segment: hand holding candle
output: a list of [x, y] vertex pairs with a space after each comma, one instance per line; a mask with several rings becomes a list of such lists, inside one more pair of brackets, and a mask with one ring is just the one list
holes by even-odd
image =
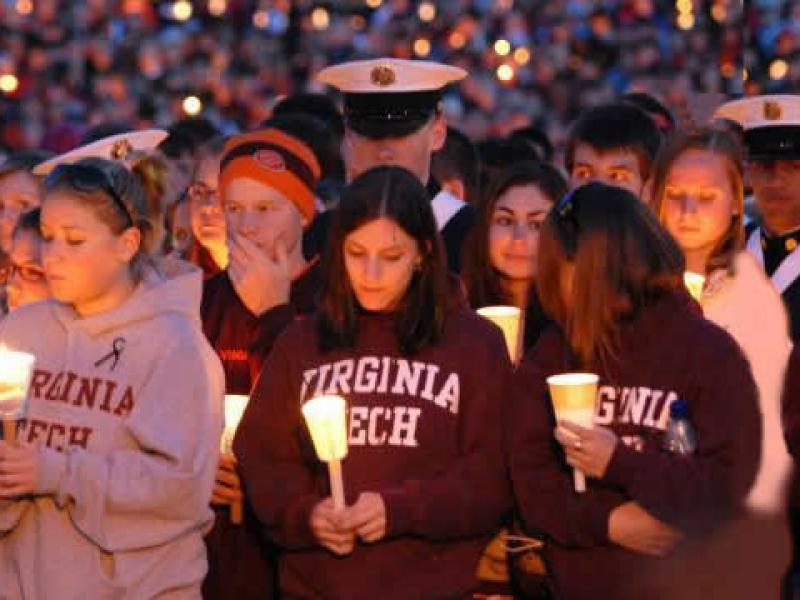
[[501, 329], [504, 335], [512, 364], [517, 365], [522, 357], [523, 343], [523, 313], [519, 308], [511, 306], [490, 306], [478, 309], [477, 313], [491, 321]]
[[[597, 393], [598, 375], [586, 373], [568, 373], [549, 377], [547, 381], [549, 387], [553, 407], [557, 420], [569, 421], [588, 428], [592, 427]], [[584, 473], [576, 469], [574, 473], [574, 480], [575, 490], [580, 493], [587, 491]], [[575, 445], [580, 444], [580, 438], [575, 438]]]
[[9, 441], [16, 441], [16, 420], [23, 418], [26, 414], [27, 406], [26, 402], [28, 389], [33, 370], [35, 357], [28, 353], [12, 351], [5, 348], [0, 348], [0, 417], [3, 421], [4, 440]]
[[332, 395], [315, 397], [303, 405], [302, 411], [309, 429], [315, 449], [319, 459], [328, 464], [331, 490], [335, 510], [343, 510], [345, 506], [343, 482], [341, 468], [341, 461], [347, 454], [346, 404], [344, 398]]
[[[233, 440], [237, 429], [247, 405], [249, 398], [244, 395], [226, 395], [224, 402], [224, 429], [220, 444], [221, 453], [229, 456], [233, 456]], [[241, 500], [231, 503], [231, 522], [235, 524], [241, 524], [243, 520], [243, 505]]]

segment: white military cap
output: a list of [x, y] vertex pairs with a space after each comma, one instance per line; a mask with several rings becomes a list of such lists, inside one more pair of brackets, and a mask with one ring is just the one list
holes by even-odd
[[82, 159], [91, 157], [124, 162], [131, 156], [153, 151], [168, 135], [167, 131], [159, 129], [140, 130], [109, 136], [77, 148], [41, 163], [33, 169], [33, 173], [40, 176], [45, 176], [57, 166], [63, 164], [72, 164]]
[[316, 75], [316, 79], [337, 89], [344, 94], [344, 114], [346, 125], [362, 135], [375, 138], [408, 135], [423, 125], [438, 108], [444, 88], [465, 78], [468, 72], [460, 68], [430, 61], [381, 58], [372, 60], [352, 61], [325, 68]]
[[762, 95], [733, 100], [720, 106], [715, 113], [715, 118], [734, 121], [742, 127], [749, 156], [753, 159], [771, 160], [792, 159], [800, 159], [800, 95]]

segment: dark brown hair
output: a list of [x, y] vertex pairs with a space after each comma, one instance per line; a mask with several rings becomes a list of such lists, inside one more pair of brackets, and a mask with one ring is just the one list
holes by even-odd
[[421, 264], [412, 277], [404, 298], [396, 314], [395, 329], [401, 352], [414, 355], [424, 345], [437, 343], [443, 331], [447, 307], [444, 255], [427, 191], [413, 174], [399, 167], [381, 166], [363, 173], [344, 189], [333, 219], [323, 266], [323, 284], [320, 303], [319, 344], [322, 351], [354, 346], [356, 340], [358, 304], [346, 269], [344, 257], [344, 241], [351, 232], [377, 219], [387, 218], [393, 221], [408, 235], [415, 240], [422, 257]]
[[592, 147], [596, 151], [600, 153], [623, 150], [630, 151], [637, 156], [642, 182], [647, 179], [662, 142], [662, 135], [653, 120], [641, 109], [634, 105], [623, 102], [605, 104], [588, 109], [582, 113], [572, 127], [567, 143], [564, 160], [567, 171], [571, 172], [574, 165], [574, 155], [578, 145], [582, 143]]
[[[613, 358], [620, 324], [669, 292], [683, 289], [684, 256], [680, 249], [649, 208], [628, 191], [599, 183], [589, 183], [566, 195], [550, 212], [541, 231], [537, 287], [544, 310], [563, 327], [572, 349], [586, 367]], [[562, 293], [565, 271], [569, 265], [573, 267], [570, 302], [565, 301]]]
[[462, 274], [471, 306], [475, 308], [496, 304], [507, 304], [511, 301], [503, 287], [502, 275], [492, 266], [489, 251], [489, 233], [496, 204], [499, 198], [510, 189], [519, 186], [534, 185], [555, 204], [566, 192], [567, 186], [565, 179], [557, 169], [549, 164], [527, 162], [517, 164], [497, 172], [490, 181], [487, 189], [478, 207], [477, 219], [465, 247], [465, 256]]
[[679, 133], [670, 138], [660, 153], [655, 165], [652, 181], [652, 203], [655, 212], [663, 222], [664, 197], [666, 185], [670, 170], [678, 158], [684, 153], [691, 150], [708, 151], [723, 160], [731, 189], [734, 195], [734, 211], [731, 216], [729, 227], [717, 243], [707, 264], [707, 274], [719, 269], [725, 269], [732, 273], [736, 254], [744, 247], [744, 214], [743, 149], [736, 139], [729, 133], [719, 128], [705, 128], [689, 133]]

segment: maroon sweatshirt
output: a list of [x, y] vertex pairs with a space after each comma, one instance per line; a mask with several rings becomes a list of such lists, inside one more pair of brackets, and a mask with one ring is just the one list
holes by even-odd
[[[560, 595], [565, 599], [600, 598], [687, 598], [675, 590], [698, 581], [690, 569], [703, 569], [702, 561], [686, 560], [686, 555], [711, 542], [713, 527], [737, 513], [758, 469], [761, 430], [756, 388], [747, 362], [732, 337], [697, 313], [697, 306], [684, 294], [674, 294], [661, 299], [623, 328], [616, 357], [593, 370], [600, 376], [595, 423], [612, 429], [620, 439], [603, 480], [588, 479], [588, 493], [574, 493], [572, 473], [554, 436], [555, 421], [545, 378], [549, 375], [577, 370], [564, 336], [556, 327], [547, 331], [519, 369], [509, 411], [508, 440], [509, 465], [518, 507], [526, 530], [548, 539], [546, 555]], [[612, 544], [608, 538], [608, 518], [614, 508], [632, 499], [652, 515], [688, 534], [669, 559], [650, 559]], [[698, 445], [696, 453], [688, 458], [661, 451], [671, 403], [680, 397], [688, 402]]]
[[[294, 320], [311, 312], [315, 309], [320, 280], [318, 261], [315, 260], [303, 274], [291, 284], [290, 303], [276, 307], [257, 317], [246, 308], [237, 295], [227, 272], [222, 272], [205, 283], [201, 309], [204, 332], [222, 361], [226, 378], [226, 392], [232, 394], [249, 394], [265, 359], [278, 335]], [[214, 507], [216, 515], [214, 526], [205, 538], [210, 568], [203, 585], [203, 595], [206, 600], [261, 600], [272, 597], [274, 549], [264, 542], [259, 532], [259, 524], [246, 504], [243, 525], [231, 524], [228, 508]]]
[[307, 315], [315, 310], [321, 280], [318, 260], [314, 260], [303, 274], [291, 284], [289, 303], [272, 308], [260, 316], [255, 316], [240, 300], [226, 270], [205, 282], [201, 307], [204, 333], [221, 359], [226, 377], [226, 394], [249, 394], [265, 359], [278, 335], [297, 317]]
[[[233, 444], [249, 501], [268, 534], [284, 549], [280, 564], [280, 588], [287, 597], [367, 599], [450, 598], [465, 596], [478, 585], [475, 574], [479, 556], [508, 506], [510, 496], [502, 455], [503, 416], [510, 369], [502, 335], [494, 326], [468, 310], [457, 310], [449, 315], [441, 342], [423, 347], [415, 356], [405, 356], [398, 350], [392, 314], [360, 314], [355, 348], [319, 353], [316, 317], [294, 323], [281, 337], [266, 362]], [[348, 505], [363, 491], [380, 492], [387, 508], [387, 538], [373, 545], [357, 544], [352, 554], [340, 559], [319, 545], [309, 528], [311, 508], [329, 495], [327, 469], [317, 458], [301, 413], [301, 403], [320, 393], [339, 393], [347, 399], [349, 410], [349, 452], [343, 463], [343, 477]]]
[[794, 544], [794, 556], [793, 561], [795, 569], [800, 569], [800, 345], [794, 345], [788, 364], [783, 395], [783, 413], [785, 437], [789, 451], [793, 457], [795, 466], [790, 487], [789, 513], [792, 526], [791, 530]]

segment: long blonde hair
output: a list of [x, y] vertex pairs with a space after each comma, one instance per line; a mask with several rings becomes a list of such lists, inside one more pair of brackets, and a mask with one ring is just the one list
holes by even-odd
[[658, 156], [655, 166], [652, 183], [652, 199], [653, 209], [663, 223], [664, 194], [669, 171], [680, 156], [687, 151], [696, 150], [710, 152], [724, 161], [730, 185], [734, 195], [734, 208], [729, 226], [725, 233], [717, 243], [711, 255], [706, 268], [707, 274], [722, 268], [732, 273], [736, 255], [744, 247], [744, 213], [743, 150], [740, 143], [729, 133], [719, 128], [704, 128], [688, 133], [678, 133], [669, 139]]

